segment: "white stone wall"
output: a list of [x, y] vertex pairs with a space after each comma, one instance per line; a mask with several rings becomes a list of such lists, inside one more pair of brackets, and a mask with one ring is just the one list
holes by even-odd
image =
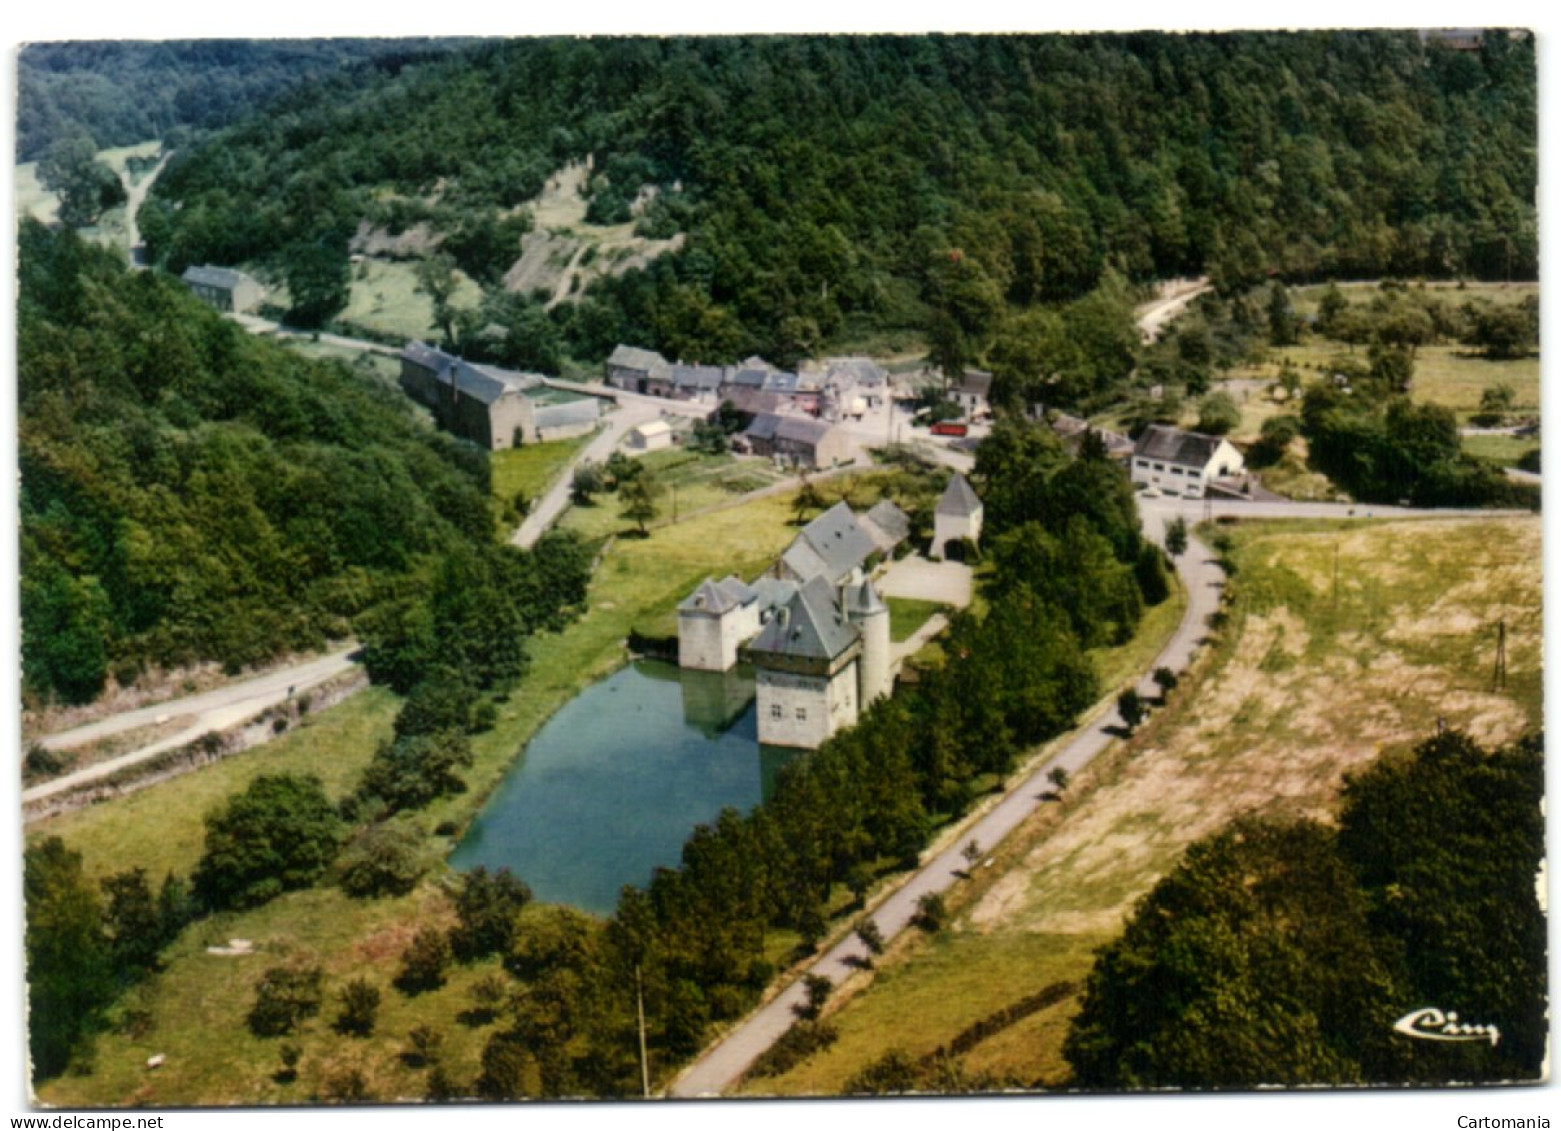
[[831, 678], [798, 675], [761, 669], [756, 671], [756, 688], [759, 740], [762, 744], [814, 750], [836, 731], [855, 724], [858, 716], [857, 681], [857, 662], [847, 664]]
[[979, 542], [982, 524], [982, 511], [978, 510], [967, 516], [950, 515], [939, 513], [935, 513], [933, 543], [929, 557], [939, 561], [945, 557], [944, 551], [949, 541], [968, 538], [975, 542]]
[[710, 671], [725, 671], [736, 663], [735, 646], [731, 648], [729, 657], [723, 636], [723, 618], [709, 614], [695, 613], [680, 613], [678, 618], [679, 632], [679, 667]]

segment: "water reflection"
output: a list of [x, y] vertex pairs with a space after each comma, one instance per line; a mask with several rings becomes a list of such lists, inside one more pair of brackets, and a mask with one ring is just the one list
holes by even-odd
[[541, 728], [451, 856], [452, 867], [507, 866], [532, 886], [538, 898], [605, 914], [614, 908], [622, 885], [646, 883], [655, 867], [677, 865], [682, 845], [693, 826], [713, 820], [724, 807], [747, 811], [772, 792], [778, 771], [796, 752], [758, 746], [751, 672], [685, 672], [670, 664], [640, 660], [580, 693]]

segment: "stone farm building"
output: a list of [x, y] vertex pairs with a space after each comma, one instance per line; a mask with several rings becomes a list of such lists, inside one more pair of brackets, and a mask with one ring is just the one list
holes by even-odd
[[[935, 509], [933, 542], [928, 556], [934, 559], [960, 556], [963, 552], [959, 548], [966, 539], [973, 543], [979, 541], [984, 513], [983, 504], [963, 475], [956, 473], [949, 482]], [[950, 554], [951, 543], [956, 549]]]
[[723, 400], [751, 400], [762, 394], [771, 410], [837, 419], [849, 415], [858, 415], [886, 393], [887, 379], [870, 358], [835, 358], [806, 365], [801, 372], [784, 372], [757, 355], [727, 367], [671, 362], [653, 350], [619, 344], [605, 362], [605, 380], [611, 386], [631, 393], [718, 405]]
[[855, 458], [852, 441], [844, 431], [825, 422], [803, 417], [760, 412], [737, 438], [736, 446], [755, 455], [773, 457], [796, 467], [813, 469], [828, 468], [852, 462]]
[[1202, 498], [1216, 481], [1241, 475], [1244, 470], [1244, 460], [1240, 452], [1225, 438], [1182, 430], [1164, 425], [1150, 425], [1137, 441], [1131, 463], [1131, 479], [1134, 484], [1152, 487], [1169, 494], [1189, 498]]
[[600, 403], [596, 398], [568, 393], [549, 387], [541, 376], [470, 363], [415, 340], [406, 346], [401, 355], [401, 386], [407, 394], [430, 409], [441, 428], [490, 450], [502, 450], [528, 443], [568, 438], [592, 432], [600, 419]]
[[966, 420], [974, 421], [991, 416], [990, 397], [993, 375], [989, 372], [967, 368], [963, 374], [959, 383], [950, 387], [947, 397], [961, 409]]
[[859, 517], [843, 501], [804, 527], [769, 574], [748, 585], [733, 575], [721, 581], [704, 580], [678, 608], [679, 662], [685, 668], [725, 672], [746, 658], [755, 668], [759, 742], [768, 745], [814, 749], [836, 731], [855, 724], [862, 708], [892, 691], [893, 671], [888, 611], [868, 577], [874, 562], [889, 555], [909, 530], [909, 518], [887, 499]]
[[224, 267], [206, 266], [189, 266], [180, 279], [197, 298], [219, 311], [226, 313], [249, 313], [258, 307], [264, 296], [264, 289], [257, 281], [240, 271]]
[[673, 443], [673, 430], [665, 420], [653, 420], [637, 426], [630, 430], [626, 438], [627, 445], [632, 451], [645, 452], [661, 450], [671, 447]]

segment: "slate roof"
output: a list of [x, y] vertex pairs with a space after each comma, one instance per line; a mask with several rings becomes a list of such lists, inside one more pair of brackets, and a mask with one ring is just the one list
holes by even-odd
[[670, 371], [671, 381], [674, 387], [713, 391], [723, 384], [724, 370], [718, 367], [695, 365], [673, 364]]
[[765, 576], [756, 580], [751, 587], [759, 604], [761, 615], [782, 606], [789, 602], [797, 590], [797, 583], [790, 580]]
[[861, 524], [880, 550], [887, 553], [907, 537], [910, 531], [910, 520], [908, 515], [891, 500], [883, 499], [868, 510], [861, 520]]
[[244, 282], [255, 282], [243, 272], [228, 268], [212, 266], [189, 266], [181, 276], [181, 280], [188, 284], [195, 284], [231, 290]]
[[884, 372], [874, 361], [866, 357], [852, 356], [825, 359], [829, 380], [848, 384], [852, 383], [869, 388], [879, 387], [885, 383], [886, 378]]
[[935, 513], [956, 516], [969, 516], [982, 509], [981, 501], [963, 475], [956, 473], [950, 481], [937, 505]]
[[878, 549], [873, 539], [858, 522], [847, 503], [841, 501], [808, 524], [783, 556], [783, 560], [799, 577], [808, 578], [823, 576], [833, 583], [844, 577]]
[[730, 374], [726, 385], [755, 390], [762, 389], [769, 375], [769, 371], [758, 368], [745, 366]]
[[858, 640], [858, 631], [846, 618], [836, 601], [834, 587], [822, 578], [816, 577], [800, 587], [748, 647], [750, 652], [762, 652], [774, 655], [831, 661], [842, 654]]
[[779, 415], [772, 413], [759, 413], [744, 431], [744, 435], [751, 439], [772, 440], [775, 436], [782, 419]]
[[489, 366], [470, 363], [421, 342], [412, 341], [403, 350], [401, 357], [431, 372], [442, 384], [453, 385], [461, 395], [471, 397], [490, 405], [507, 393], [522, 393], [543, 383], [539, 375], [516, 373]]
[[767, 374], [763, 388], [767, 391], [783, 394], [790, 394], [797, 391], [799, 384], [799, 379], [795, 373], [783, 372], [772, 372]]
[[628, 345], [619, 344], [606, 361], [609, 366], [649, 373], [666, 373], [670, 364], [658, 352]]
[[722, 615], [749, 603], [757, 598], [757, 593], [733, 574], [719, 582], [706, 578], [678, 607], [680, 612], [704, 611], [717, 615]]
[[848, 617], [870, 615], [888, 611], [887, 607], [877, 594], [869, 579], [865, 578], [860, 585], [850, 587], [845, 594], [845, 603]]
[[958, 392], [964, 395], [977, 395], [983, 397], [989, 397], [993, 376], [991, 372], [969, 369], [964, 372]]
[[1150, 425], [1140, 437], [1134, 449], [1135, 456], [1201, 470], [1207, 467], [1222, 441], [1220, 437], [1185, 431], [1165, 425]]
[[831, 430], [831, 426], [823, 421], [800, 417], [780, 416], [775, 432], [775, 439], [816, 447]]
[[734, 387], [729, 384], [724, 390], [722, 396], [724, 401], [730, 402], [737, 411], [750, 415], [765, 414], [775, 415], [781, 403], [780, 398], [774, 394], [761, 391], [757, 388], [741, 387]]

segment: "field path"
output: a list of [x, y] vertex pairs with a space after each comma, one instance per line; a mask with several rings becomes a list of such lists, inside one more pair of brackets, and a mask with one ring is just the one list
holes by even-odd
[[125, 207], [127, 240], [129, 261], [131, 269], [144, 268], [144, 245], [141, 241], [136, 216], [149, 190], [173, 155], [173, 150], [166, 150], [157, 165], [137, 184], [132, 184], [128, 169], [120, 176], [128, 195]]

